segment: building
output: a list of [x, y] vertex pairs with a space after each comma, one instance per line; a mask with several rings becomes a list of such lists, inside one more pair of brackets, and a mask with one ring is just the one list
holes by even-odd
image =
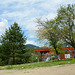
[[[75, 56], [75, 49], [72, 47], [64, 47], [63, 49], [65, 54], [60, 54], [60, 58], [63, 59], [70, 58], [74, 58]], [[42, 49], [34, 49], [35, 52], [39, 51], [41, 55], [41, 58], [47, 58], [48, 54], [53, 54], [53, 52], [51, 52], [51, 48], [46, 48]], [[55, 56], [55, 55], [54, 54], [54, 56]]]

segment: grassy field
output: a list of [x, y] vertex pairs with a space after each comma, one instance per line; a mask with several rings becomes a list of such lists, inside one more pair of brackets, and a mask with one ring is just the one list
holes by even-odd
[[59, 65], [70, 64], [74, 64], [75, 63], [75, 59], [65, 59], [63, 60], [59, 60], [61, 61], [56, 60], [49, 62], [44, 62], [34, 63], [30, 63], [17, 65], [10, 65], [4, 66], [0, 66], [0, 70], [11, 69], [27, 69], [31, 68], [44, 67], [52, 66]]

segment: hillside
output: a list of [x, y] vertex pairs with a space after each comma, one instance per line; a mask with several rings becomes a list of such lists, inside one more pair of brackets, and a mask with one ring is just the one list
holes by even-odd
[[40, 47], [32, 44], [28, 44], [27, 43], [26, 48], [36, 48], [34, 47], [38, 48]]

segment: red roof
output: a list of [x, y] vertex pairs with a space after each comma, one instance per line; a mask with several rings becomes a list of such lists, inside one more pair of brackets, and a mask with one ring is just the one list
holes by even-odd
[[73, 47], [65, 47], [64, 50], [75, 50]]
[[50, 48], [45, 48], [43, 49], [34, 49], [34, 51], [50, 51]]
[[[45, 48], [43, 49], [34, 49], [34, 51], [50, 51], [51, 48]], [[66, 48], [62, 48], [65, 50], [75, 50], [73, 47], [64, 47]]]

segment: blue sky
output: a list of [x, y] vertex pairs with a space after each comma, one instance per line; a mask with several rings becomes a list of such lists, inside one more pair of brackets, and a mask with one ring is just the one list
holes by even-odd
[[57, 12], [57, 9], [60, 8], [61, 5], [74, 4], [75, 4], [75, 0], [0, 0], [0, 36], [3, 32], [4, 34], [5, 29], [9, 27], [15, 22], [17, 22], [24, 32], [27, 38], [27, 43], [25, 44], [32, 44], [42, 46], [40, 45], [43, 45], [38, 42], [37, 41], [36, 33], [35, 32], [37, 29], [36, 24], [37, 26], [36, 22], [35, 24], [36, 18], [42, 18], [44, 21], [46, 18], [50, 20], [51, 19], [52, 19], [56, 16]]

